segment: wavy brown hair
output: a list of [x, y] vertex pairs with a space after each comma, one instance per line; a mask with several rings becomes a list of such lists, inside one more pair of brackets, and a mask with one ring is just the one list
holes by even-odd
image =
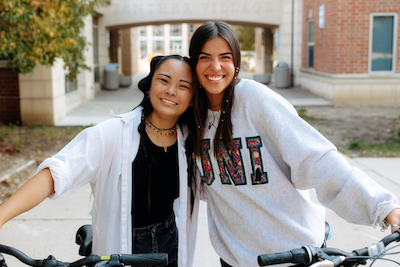
[[210, 21], [203, 24], [196, 30], [191, 40], [189, 50], [189, 54], [192, 66], [193, 76], [195, 89], [193, 113], [194, 111], [194, 119], [189, 125], [190, 135], [186, 142], [186, 150], [188, 161], [189, 185], [191, 188], [191, 207], [193, 212], [193, 208], [196, 189], [199, 185], [196, 184], [196, 166], [195, 157], [201, 157], [202, 151], [202, 147], [201, 143], [204, 136], [205, 128], [205, 123], [207, 116], [208, 103], [204, 88], [202, 88], [197, 77], [196, 70], [198, 60], [204, 45], [207, 41], [213, 38], [220, 37], [224, 39], [229, 45], [233, 55], [233, 60], [236, 72], [234, 78], [230, 84], [225, 90], [223, 100], [221, 106], [221, 114], [214, 140], [214, 153], [217, 157], [220, 152], [220, 148], [219, 141], [222, 140], [226, 148], [230, 151], [230, 144], [233, 138], [232, 133], [231, 111], [234, 101], [233, 97], [235, 86], [238, 81], [238, 75], [241, 62], [241, 57], [239, 41], [235, 33], [227, 23], [219, 21], [215, 22]]
[[196, 129], [192, 129], [193, 141], [193, 151], [195, 156], [200, 156], [202, 152], [201, 145], [205, 130], [205, 123], [207, 116], [207, 108], [208, 104], [207, 97], [205, 93], [205, 89], [201, 87], [196, 74], [196, 68], [199, 56], [205, 43], [210, 39], [218, 37], [222, 38], [227, 42], [231, 49], [236, 72], [234, 78], [230, 84], [225, 90], [224, 97], [221, 106], [221, 114], [214, 140], [214, 153], [217, 157], [220, 151], [219, 140], [221, 139], [227, 149], [230, 149], [230, 144], [232, 140], [232, 131], [231, 112], [234, 100], [233, 95], [235, 86], [238, 81], [237, 77], [239, 72], [241, 61], [240, 45], [237, 37], [233, 30], [227, 23], [219, 21], [215, 22], [210, 22], [203, 23], [195, 32], [190, 43], [189, 54], [192, 65], [192, 70], [194, 74], [194, 81], [196, 88], [194, 98], [194, 110]]

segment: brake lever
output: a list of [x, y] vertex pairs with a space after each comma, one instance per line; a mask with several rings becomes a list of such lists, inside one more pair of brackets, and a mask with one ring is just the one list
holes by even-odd
[[346, 259], [345, 258], [344, 256], [331, 256], [326, 253], [320, 248], [315, 248], [316, 252], [315, 257], [321, 260], [314, 263], [314, 264], [309, 267], [333, 267], [337, 266]]
[[319, 261], [309, 266], [312, 267], [333, 267], [337, 266], [346, 259], [345, 258], [344, 256], [336, 256], [334, 257], [330, 257], [331, 259], [332, 260], [326, 259], [322, 261]]

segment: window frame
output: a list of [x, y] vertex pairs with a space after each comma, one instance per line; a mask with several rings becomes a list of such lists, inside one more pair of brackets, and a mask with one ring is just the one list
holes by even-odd
[[[160, 55], [164, 54], [164, 40], [153, 40], [153, 53], [158, 54], [156, 55]], [[160, 50], [156, 49], [159, 48], [160, 48]], [[158, 45], [159, 44], [161, 45]]]
[[93, 75], [94, 83], [100, 83], [100, 73], [99, 66], [100, 58], [99, 60], [100, 55], [99, 40], [99, 16], [96, 14], [92, 16], [92, 22], [93, 38], [92, 42], [93, 54]]
[[164, 35], [164, 25], [153, 25], [152, 29], [152, 33], [153, 37], [163, 37]]
[[181, 37], [182, 35], [182, 24], [170, 24], [170, 36], [173, 37]]
[[139, 37], [147, 37], [147, 30], [146, 26], [141, 26], [137, 27], [139, 28]]
[[[182, 52], [182, 40], [178, 40], [180, 39], [176, 40], [170, 40], [170, 54], [182, 54], [183, 50]], [[174, 44], [178, 44], [179, 46], [179, 51], [177, 51], [173, 50], [174, 46]]]
[[65, 93], [66, 95], [70, 93], [72, 93], [78, 91], [78, 86], [77, 79], [75, 79], [72, 81], [71, 82], [68, 78], [68, 72], [66, 72], [65, 75]]
[[[369, 40], [368, 63], [368, 72], [369, 74], [378, 75], [383, 75], [394, 74], [396, 73], [397, 53], [397, 44], [398, 32], [397, 34], [398, 28], [398, 14], [393, 12], [377, 12], [375, 13], [371, 13], [370, 16], [369, 25], [370, 23], [369, 32]], [[372, 56], [373, 50], [372, 52], [373, 44], [373, 21], [375, 17], [383, 17], [381, 16], [388, 17], [393, 17], [393, 32], [392, 55], [392, 68], [390, 71], [386, 70], [372, 70]]]
[[147, 55], [147, 49], [148, 43], [147, 45], [147, 40], [139, 40], [139, 47], [140, 55], [142, 59], [146, 57]]
[[[306, 67], [309, 68], [313, 69], [314, 67], [314, 56], [315, 38], [315, 19], [309, 19], [307, 22], [306, 42], [307, 49], [306, 54], [307, 54], [306, 63]], [[309, 47], [313, 47], [312, 64], [312, 66], [310, 66], [310, 58]], [[311, 30], [310, 24], [312, 23], [313, 25], [313, 32], [312, 30], [313, 36], [312, 41], [310, 41], [310, 28]]]

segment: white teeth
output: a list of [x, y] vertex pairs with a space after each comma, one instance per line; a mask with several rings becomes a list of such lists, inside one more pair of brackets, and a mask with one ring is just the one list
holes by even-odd
[[176, 105], [176, 103], [165, 99], [162, 99], [162, 101], [163, 101], [170, 104]]
[[213, 81], [217, 81], [222, 79], [222, 76], [213, 77], [211, 76], [207, 76], [208, 79]]

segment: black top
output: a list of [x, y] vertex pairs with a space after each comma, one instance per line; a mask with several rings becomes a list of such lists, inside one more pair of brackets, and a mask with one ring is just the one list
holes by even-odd
[[132, 212], [133, 216], [132, 220], [134, 228], [145, 227], [157, 223], [165, 221], [169, 217], [173, 210], [173, 203], [179, 194], [179, 184], [178, 161], [177, 142], [168, 148], [166, 153], [163, 148], [153, 144], [146, 133], [141, 138], [141, 143], [138, 154], [133, 162], [132, 169], [133, 184]]

